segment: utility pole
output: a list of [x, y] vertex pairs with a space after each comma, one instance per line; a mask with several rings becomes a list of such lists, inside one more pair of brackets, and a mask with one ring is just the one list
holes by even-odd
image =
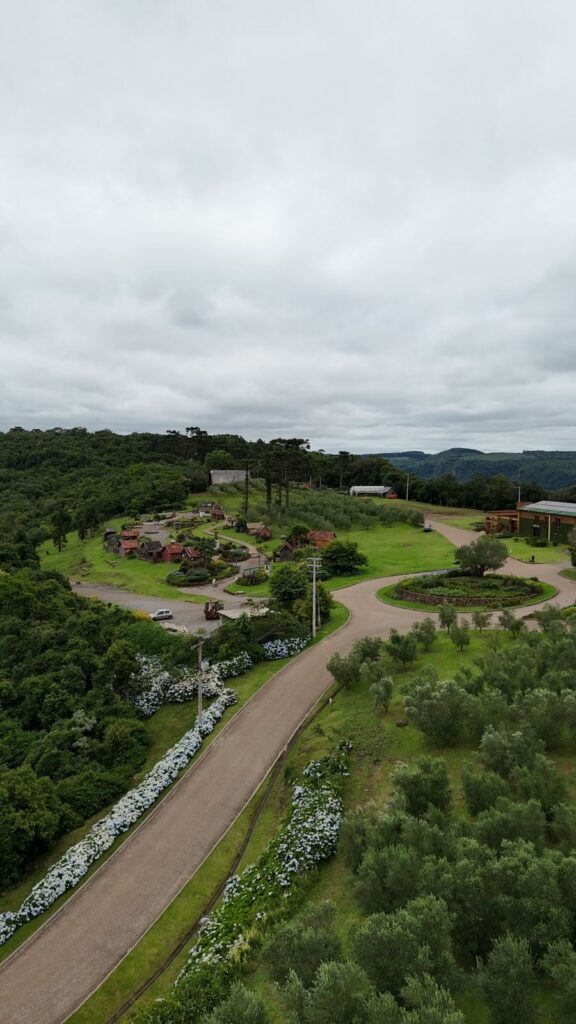
[[316, 635], [317, 629], [317, 621], [319, 618], [317, 606], [317, 574], [321, 566], [321, 559], [317, 556], [313, 556], [307, 560], [308, 568], [312, 575], [312, 614], [311, 619], [313, 639]]
[[245, 469], [244, 496], [243, 509], [246, 520], [248, 518], [249, 506], [249, 492], [250, 470], [250, 463], [247, 458], [245, 465]]
[[197, 646], [198, 658], [198, 700], [197, 723], [198, 727], [200, 727], [202, 719], [202, 701], [203, 697], [202, 686], [202, 656], [203, 640], [200, 639]]
[[406, 490], [406, 496], [405, 500], [408, 501], [409, 499], [410, 478], [410, 473], [408, 471], [407, 475]]

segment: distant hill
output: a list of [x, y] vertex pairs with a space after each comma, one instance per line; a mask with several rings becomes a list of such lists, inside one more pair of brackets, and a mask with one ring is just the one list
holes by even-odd
[[421, 451], [389, 452], [379, 454], [394, 465], [406, 471], [413, 472], [424, 479], [430, 479], [452, 472], [459, 481], [466, 481], [476, 475], [489, 476], [501, 473], [513, 481], [536, 482], [549, 491], [553, 491], [576, 486], [576, 451], [524, 451], [520, 453], [488, 453], [466, 448], [452, 448], [436, 454], [428, 454]]

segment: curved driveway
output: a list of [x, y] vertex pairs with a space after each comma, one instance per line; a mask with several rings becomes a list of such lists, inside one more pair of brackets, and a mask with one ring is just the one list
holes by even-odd
[[[240, 710], [155, 809], [108, 860], [49, 920], [0, 967], [0, 1024], [60, 1024], [99, 986], [176, 896], [248, 802], [298, 726], [332, 682], [325, 665], [334, 652], [346, 653], [357, 638], [369, 634], [386, 636], [392, 626], [403, 630], [427, 614], [388, 606], [376, 600], [377, 589], [400, 578], [392, 577], [382, 580], [367, 581], [338, 592], [337, 597], [352, 613], [346, 626], [284, 667]], [[560, 588], [556, 603], [567, 604], [576, 600], [576, 584], [557, 576], [557, 566], [529, 566], [514, 561], [508, 568], [520, 575], [537, 575]], [[469, 533], [434, 522], [434, 526], [455, 544], [471, 541]]]

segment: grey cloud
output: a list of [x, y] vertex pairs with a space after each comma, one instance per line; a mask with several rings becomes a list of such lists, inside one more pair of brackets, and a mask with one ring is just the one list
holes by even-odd
[[570, 0], [551, 0], [545, 11], [537, 0], [469, 0], [359, 1], [353, 8], [339, 0], [202, 2], [131, 0], [89, 8], [64, 0], [55, 9], [27, 0], [5, 15], [0, 53], [4, 76], [0, 107], [0, 427], [74, 425], [125, 430], [183, 428], [190, 423], [262, 437], [293, 433], [329, 450], [437, 449], [454, 444], [493, 449], [576, 446], [574, 417], [576, 199], [573, 188], [576, 154], [574, 34], [576, 14]]

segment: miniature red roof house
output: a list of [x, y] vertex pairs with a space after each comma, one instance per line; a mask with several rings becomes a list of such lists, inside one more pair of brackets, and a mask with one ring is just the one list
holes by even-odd
[[139, 550], [139, 543], [137, 539], [121, 539], [119, 545], [119, 554], [123, 557], [130, 555], [136, 555]]
[[183, 546], [182, 557], [187, 559], [191, 561], [197, 561], [201, 558], [201, 554], [199, 550], [193, 547], [189, 546]]
[[126, 529], [121, 532], [121, 539], [126, 540], [135, 540], [139, 537], [140, 531], [137, 529]]
[[184, 549], [182, 544], [176, 543], [169, 543], [162, 548], [162, 560], [168, 562], [173, 562], [178, 561], [181, 559]]
[[336, 534], [332, 531], [311, 531], [307, 534], [307, 538], [310, 544], [317, 548], [327, 548], [336, 538]]

